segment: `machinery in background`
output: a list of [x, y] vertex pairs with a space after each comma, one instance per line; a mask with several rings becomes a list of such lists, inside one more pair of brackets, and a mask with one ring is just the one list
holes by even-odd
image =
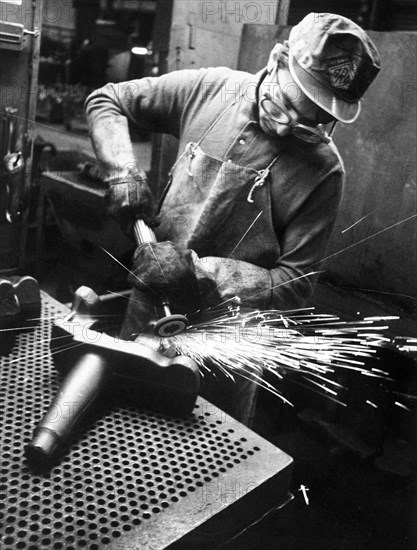
[[36, 96], [39, 56], [40, 28], [42, 1], [23, 0], [15, 3], [0, 1], [0, 80], [2, 84], [2, 93], [0, 97], [0, 134], [2, 138], [1, 148], [0, 207], [0, 275], [17, 273], [24, 266], [28, 219], [29, 194], [31, 183], [31, 160], [33, 144], [33, 127], [36, 104]]
[[43, 3], [23, 0], [19, 2], [0, 1], [0, 80], [2, 84], [2, 92], [0, 96], [0, 153], [1, 157], [0, 182], [0, 355], [8, 355], [14, 344], [16, 334], [21, 327], [28, 328], [39, 320], [41, 302], [38, 282], [31, 275], [20, 276], [25, 267], [27, 234], [29, 215], [33, 137], [39, 57], [41, 15]]

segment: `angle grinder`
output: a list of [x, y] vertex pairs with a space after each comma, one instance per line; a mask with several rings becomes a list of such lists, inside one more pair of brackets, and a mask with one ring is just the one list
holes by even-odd
[[[188, 325], [188, 320], [186, 316], [182, 314], [172, 314], [170, 308], [168, 299], [164, 297], [162, 300], [162, 307], [164, 315], [154, 323], [153, 328], [156, 335], [165, 338], [174, 336], [184, 331]], [[155, 234], [143, 220], [137, 219], [134, 225], [134, 233], [137, 244], [140, 245], [146, 243], [155, 243], [157, 242]]]

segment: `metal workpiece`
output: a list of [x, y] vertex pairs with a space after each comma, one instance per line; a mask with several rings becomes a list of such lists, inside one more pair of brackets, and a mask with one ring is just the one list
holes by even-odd
[[[107, 389], [111, 385], [109, 392], [122, 391], [123, 395], [133, 399], [135, 404], [148, 408], [156, 407], [160, 411], [178, 416], [188, 416], [195, 406], [200, 384], [200, 375], [197, 363], [190, 357], [169, 353], [169, 357], [162, 352], [160, 338], [139, 335], [133, 342], [122, 340], [105, 332], [94, 330], [93, 325], [102, 324], [106, 316], [101, 306], [104, 301], [90, 287], [82, 286], [76, 290], [72, 306], [64, 318], [54, 320], [51, 335], [50, 349], [55, 367], [65, 378], [50, 407], [35, 429], [33, 438], [24, 450], [34, 468], [47, 468], [68, 441], [77, 426]], [[71, 410], [57, 418], [56, 411], [66, 409], [66, 403], [72, 403]]]
[[[0, 517], [1, 549], [69, 550], [83, 548], [91, 550], [133, 550], [173, 548], [211, 548], [230, 538], [269, 511], [280, 507], [288, 498], [292, 459], [287, 455], [200, 397], [192, 413], [184, 419], [140, 408], [127, 399], [106, 399], [93, 419], [88, 420], [76, 433], [59, 460], [46, 472], [31, 470], [22, 451], [31, 438], [34, 428], [48, 408], [63, 379], [54, 368], [49, 345], [53, 320], [67, 314], [68, 310], [42, 292], [42, 319], [38, 326], [19, 332], [12, 352], [0, 359], [0, 443], [2, 451], [0, 474]], [[63, 414], [71, 414], [72, 403], [67, 403], [65, 411], [56, 410], [57, 420]]]

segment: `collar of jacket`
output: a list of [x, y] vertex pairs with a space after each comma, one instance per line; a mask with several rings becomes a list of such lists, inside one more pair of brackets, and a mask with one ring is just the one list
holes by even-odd
[[260, 86], [267, 74], [267, 69], [266, 67], [261, 70], [255, 74], [257, 81], [256, 89], [255, 91], [255, 95], [256, 101], [254, 102], [251, 115], [252, 115], [252, 120], [254, 120], [259, 126], [259, 104], [260, 90]]

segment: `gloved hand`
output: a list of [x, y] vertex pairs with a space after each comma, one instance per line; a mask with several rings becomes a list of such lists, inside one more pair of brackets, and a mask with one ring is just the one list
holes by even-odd
[[156, 204], [148, 185], [146, 176], [144, 172], [139, 170], [121, 179], [114, 179], [109, 182], [109, 188], [106, 194], [106, 199], [109, 214], [117, 220], [121, 226], [122, 230], [130, 236], [133, 232], [133, 223], [138, 218], [143, 219], [146, 224], [152, 228], [158, 226], [160, 222], [157, 212]]
[[133, 257], [133, 265], [128, 280], [130, 284], [142, 291], [155, 294], [161, 297], [166, 296], [170, 301], [171, 305], [178, 309], [186, 307], [187, 302], [195, 307], [195, 303], [199, 296], [199, 291], [194, 266], [193, 257], [197, 257], [194, 251], [176, 245], [169, 241], [157, 243], [145, 243], [138, 246]]

